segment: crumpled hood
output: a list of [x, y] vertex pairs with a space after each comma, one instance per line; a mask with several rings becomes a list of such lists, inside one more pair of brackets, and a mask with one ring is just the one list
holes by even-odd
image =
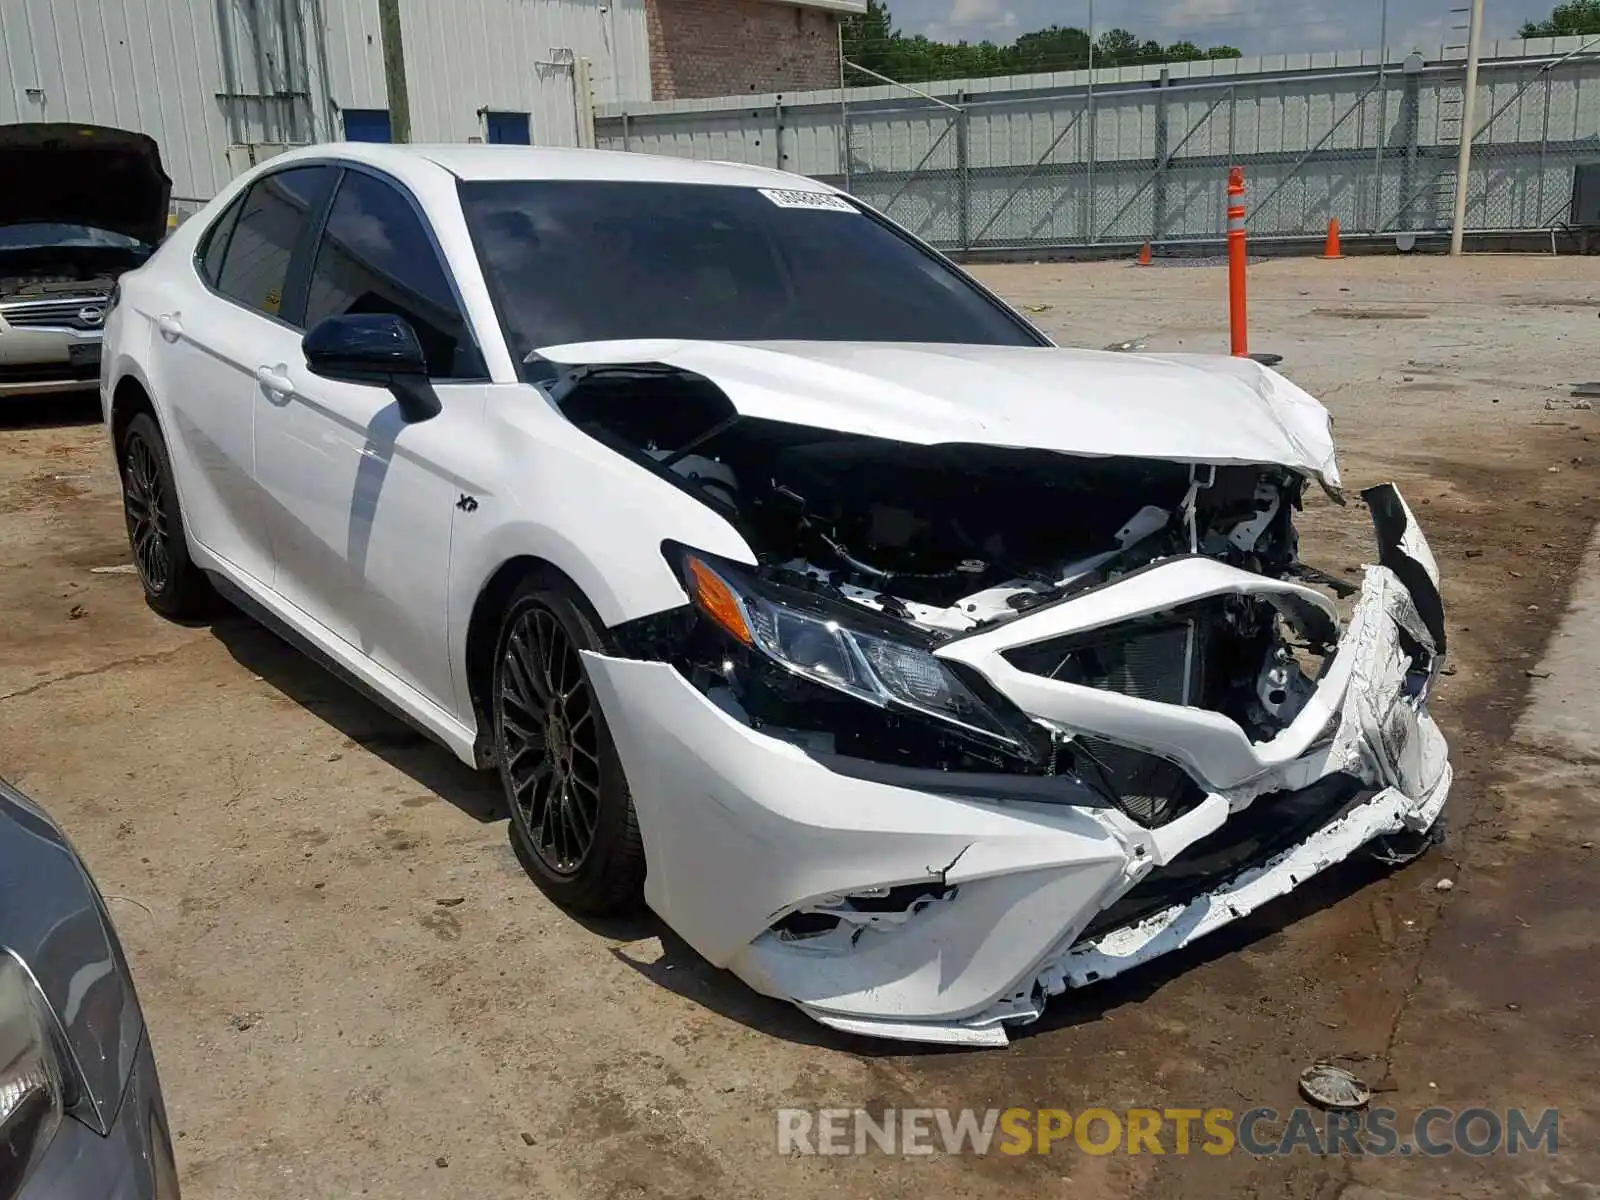
[[1340, 485], [1328, 413], [1321, 403], [1286, 378], [1250, 359], [1188, 354], [1135, 354], [1060, 348], [834, 342], [731, 343], [678, 340], [626, 340], [550, 346], [536, 352], [550, 362], [570, 366], [661, 364], [702, 375], [720, 388], [741, 415], [917, 444], [970, 444], [1043, 449], [1091, 457], [1122, 456], [1204, 464], [1278, 464], [1317, 478], [1333, 489]]
[[156, 141], [145, 134], [114, 128], [73, 123], [34, 123], [0, 126], [0, 178], [7, 182], [0, 190], [0, 227], [30, 222], [76, 224], [119, 233], [151, 246], [160, 243], [166, 232], [171, 183], [163, 169]]

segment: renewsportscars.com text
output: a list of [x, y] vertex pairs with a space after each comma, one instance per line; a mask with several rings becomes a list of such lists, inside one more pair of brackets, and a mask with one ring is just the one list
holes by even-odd
[[1428, 1108], [1408, 1118], [1391, 1109], [1374, 1108], [1361, 1112], [1326, 1112], [1297, 1106], [1284, 1113], [1262, 1106], [1239, 1113], [1226, 1108], [1088, 1108], [1075, 1113], [1062, 1108], [1019, 1108], [997, 1109], [779, 1109], [776, 1113], [776, 1149], [782, 1155], [1049, 1154], [1059, 1152], [1090, 1154], [1225, 1155], [1241, 1152], [1257, 1156], [1276, 1156], [1302, 1152], [1315, 1155], [1404, 1156], [1556, 1154], [1559, 1141], [1559, 1112], [1555, 1109]]

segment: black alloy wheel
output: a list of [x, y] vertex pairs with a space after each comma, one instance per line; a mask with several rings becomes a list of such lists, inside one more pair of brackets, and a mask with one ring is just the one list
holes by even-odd
[[594, 913], [612, 913], [634, 907], [640, 898], [645, 868], [643, 846], [622, 766], [579, 651], [608, 649], [600, 624], [564, 584], [536, 575], [523, 582], [510, 601], [503, 617], [493, 678], [492, 712], [495, 753], [511, 819], [512, 834], [525, 868], [553, 900], [567, 908]]
[[215, 603], [215, 594], [204, 574], [191, 560], [169, 454], [157, 422], [147, 413], [138, 413], [129, 421], [118, 443], [118, 456], [126, 524], [134, 564], [149, 606], [166, 617], [180, 619], [207, 615]]
[[549, 608], [530, 607], [519, 616], [507, 639], [501, 681], [501, 725], [506, 751], [505, 769], [512, 804], [533, 851], [550, 871], [566, 878], [578, 873], [593, 846], [600, 808], [600, 760], [594, 700], [572, 641]]
[[173, 566], [169, 532], [163, 507], [165, 493], [154, 450], [144, 437], [136, 433], [126, 439], [123, 470], [124, 484], [124, 504], [129, 536], [139, 576], [147, 592], [160, 594], [170, 586]]

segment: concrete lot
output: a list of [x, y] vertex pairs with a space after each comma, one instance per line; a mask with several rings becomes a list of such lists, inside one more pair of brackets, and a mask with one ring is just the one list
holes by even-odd
[[[60, 818], [98, 877], [129, 948], [161, 1066], [187, 1197], [591, 1197], [1212, 1196], [1595, 1196], [1598, 1182], [1594, 848], [1600, 720], [1593, 669], [1600, 560], [1564, 635], [1551, 643], [1600, 509], [1600, 420], [1568, 399], [1571, 383], [1600, 375], [1600, 265], [1589, 259], [1271, 261], [1252, 269], [1253, 348], [1285, 354], [1284, 370], [1333, 409], [1350, 490], [1393, 477], [1416, 509], [1444, 570], [1453, 666], [1437, 700], [1458, 768], [1448, 844], [1392, 875], [1361, 865], [1337, 870], [1193, 951], [1056, 1005], [1046, 1020], [1001, 1052], [919, 1054], [834, 1036], [705, 965], [652, 920], [584, 924], [551, 907], [515, 864], [492, 786], [240, 617], [178, 628], [145, 609], [134, 576], [94, 570], [129, 562], [113, 475], [93, 404], [15, 403], [0, 412], [0, 769]], [[1340, 1056], [1404, 1115], [1434, 1105], [1562, 1107], [1561, 1153], [1489, 1160], [1087, 1156], [1066, 1144], [1050, 1156], [786, 1159], [775, 1154], [773, 1108], [816, 1106], [1292, 1107], [1297, 1073], [1318, 1056]], [[1143, 336], [1152, 349], [1225, 350], [1225, 279], [1219, 267], [995, 266], [977, 272], [1061, 340], [1092, 347]], [[1338, 573], [1370, 554], [1365, 512], [1315, 498], [1304, 517], [1305, 558]]]

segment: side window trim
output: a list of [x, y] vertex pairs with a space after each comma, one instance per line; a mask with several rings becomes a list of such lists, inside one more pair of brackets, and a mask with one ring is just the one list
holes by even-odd
[[404, 199], [417, 219], [448, 287], [472, 349], [482, 369], [477, 375], [458, 377], [439, 377], [431, 380], [435, 383], [483, 383], [491, 380], [483, 350], [483, 342], [474, 324], [448, 257], [445, 252], [430, 218], [411, 190], [396, 178], [386, 172], [363, 163], [347, 161], [335, 164], [340, 171], [317, 226], [317, 237], [311, 248], [304, 279], [305, 289], [300, 298], [300, 315], [304, 316], [304, 304], [309, 298], [309, 287], [325, 231], [341, 185], [349, 174], [360, 173], [392, 188]]
[[297, 329], [305, 330], [304, 322], [311, 282], [324, 233], [335, 201], [348, 169], [344, 163], [329, 163], [334, 174], [319, 211], [309, 221], [298, 242], [292, 251], [285, 281], [283, 310], [289, 323]]
[[[236, 202], [238, 210], [229, 233], [229, 251], [234, 231], [242, 217], [244, 206], [257, 186], [277, 175], [288, 171], [310, 167], [323, 167], [338, 173], [344, 165], [336, 160], [312, 159], [293, 161], [258, 175], [241, 192]], [[302, 328], [284, 319], [282, 315], [270, 313], [245, 303], [225, 293], [206, 278], [203, 271], [196, 271], [209, 295], [256, 317], [270, 321], [296, 333], [304, 333]], [[288, 273], [284, 284], [286, 299], [295, 269], [295, 256], [303, 250], [305, 230], [291, 250]], [[326, 202], [331, 204], [331, 188]], [[326, 204], [321, 215], [326, 219]]]
[[223, 239], [218, 260], [219, 272], [221, 263], [225, 261], [229, 246], [246, 198], [251, 189], [247, 186], [225, 208], [223, 212], [198, 241], [193, 260], [193, 264], [197, 273], [208, 286], [216, 282], [209, 277], [206, 267], [206, 260], [210, 255], [213, 242], [219, 237]]

